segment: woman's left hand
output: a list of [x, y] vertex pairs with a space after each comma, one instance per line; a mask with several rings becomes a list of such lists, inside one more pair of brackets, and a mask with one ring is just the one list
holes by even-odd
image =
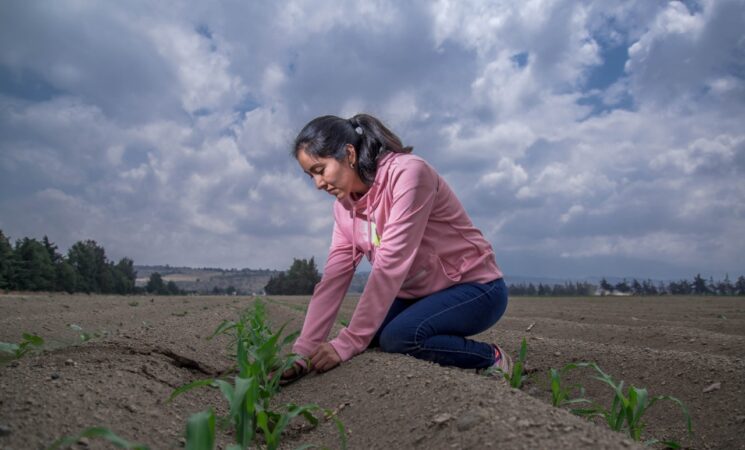
[[310, 356], [312, 369], [320, 373], [327, 371], [337, 366], [341, 362], [341, 358], [331, 344], [327, 343], [322, 343]]

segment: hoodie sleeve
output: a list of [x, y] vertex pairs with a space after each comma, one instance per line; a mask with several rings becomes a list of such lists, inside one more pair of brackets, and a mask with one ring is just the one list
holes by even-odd
[[400, 290], [414, 260], [432, 210], [438, 186], [438, 178], [432, 169], [423, 162], [418, 161], [407, 165], [390, 179], [393, 197], [392, 204], [382, 237], [380, 247], [376, 253], [371, 273], [348, 328], [344, 328], [330, 343], [344, 361], [361, 352], [367, 347], [382, 323], [390, 307]]
[[361, 253], [357, 255], [357, 261], [352, 261], [352, 244], [349, 238], [342, 233], [338, 222], [340, 213], [335, 205], [334, 211], [335, 219], [331, 245], [321, 280], [315, 287], [307, 311], [301, 333], [293, 346], [293, 352], [303, 356], [307, 357], [322, 343], [326, 341], [343, 299], [350, 285], [357, 264], [362, 257]]

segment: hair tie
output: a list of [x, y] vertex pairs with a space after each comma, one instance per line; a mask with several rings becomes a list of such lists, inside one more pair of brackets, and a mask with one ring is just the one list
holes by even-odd
[[362, 135], [363, 133], [363, 129], [359, 126], [355, 128], [355, 132], [359, 135]]

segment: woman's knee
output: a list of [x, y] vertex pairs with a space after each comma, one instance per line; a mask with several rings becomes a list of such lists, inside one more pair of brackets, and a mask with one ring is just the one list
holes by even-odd
[[379, 342], [381, 350], [388, 353], [409, 353], [416, 348], [416, 344], [413, 334], [408, 332], [404, 329], [390, 325], [383, 329], [380, 335]]

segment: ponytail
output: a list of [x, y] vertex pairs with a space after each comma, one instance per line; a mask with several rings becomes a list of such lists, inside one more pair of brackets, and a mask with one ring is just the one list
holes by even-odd
[[358, 142], [355, 146], [357, 151], [358, 159], [356, 168], [359, 176], [365, 184], [370, 185], [373, 183], [377, 170], [377, 163], [380, 158], [387, 153], [411, 153], [414, 148], [403, 146], [401, 140], [378, 119], [370, 115], [364, 114], [358, 114], [347, 120], [359, 136]]
[[362, 181], [369, 186], [373, 184], [377, 170], [377, 163], [382, 156], [388, 153], [411, 153], [414, 149], [409, 146], [404, 146], [399, 138], [376, 118], [366, 114], [358, 114], [347, 120], [331, 115], [318, 117], [307, 124], [296, 137], [292, 154], [296, 158], [301, 150], [314, 157], [332, 157], [342, 162], [346, 157], [346, 144], [354, 145], [357, 155], [357, 162], [354, 167]]

